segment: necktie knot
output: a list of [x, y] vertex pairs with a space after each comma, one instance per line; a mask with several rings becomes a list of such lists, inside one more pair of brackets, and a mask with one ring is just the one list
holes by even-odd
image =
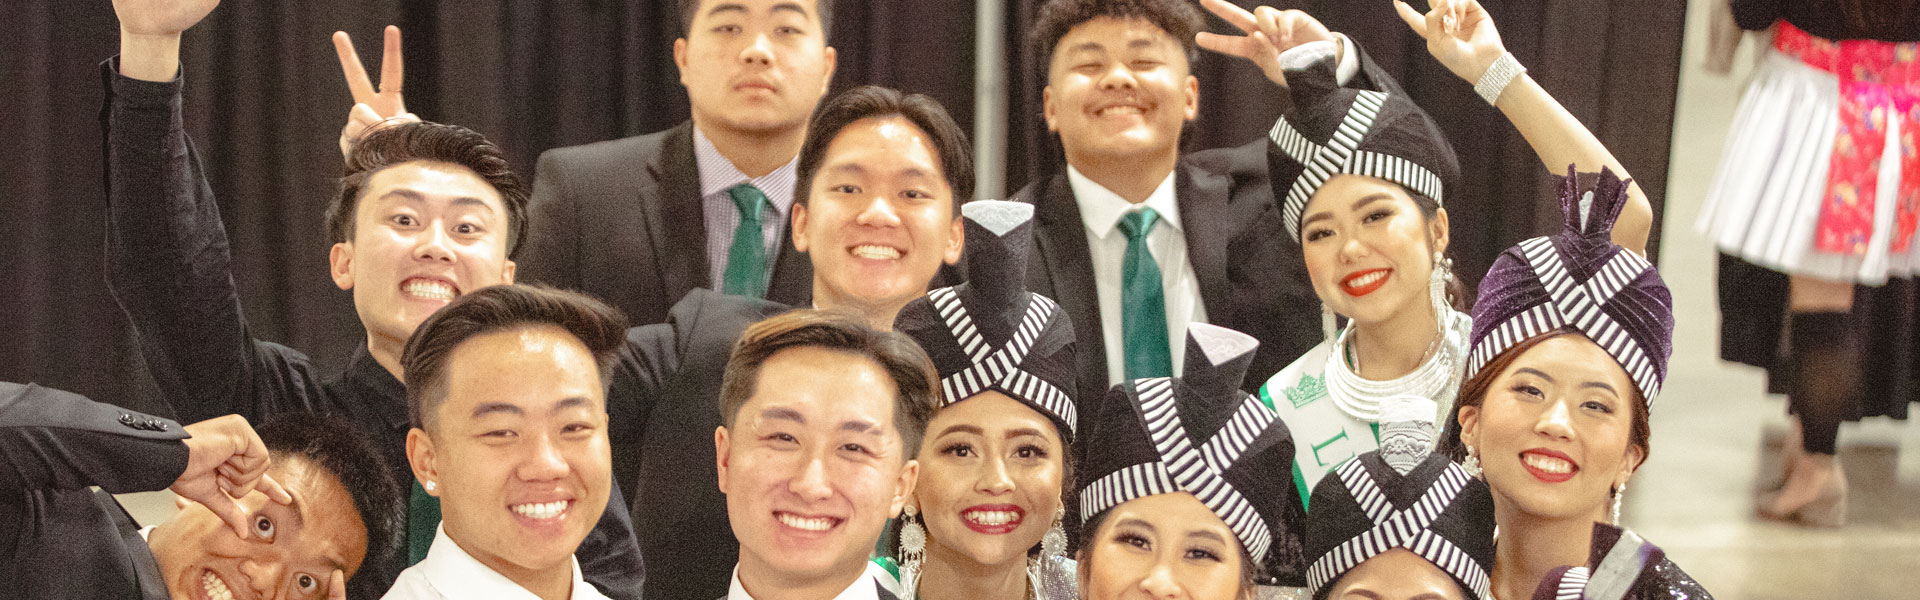
[[1151, 208], [1143, 208], [1139, 210], [1126, 213], [1118, 225], [1121, 230], [1128, 238], [1130, 242], [1143, 239], [1158, 222], [1158, 214]]
[[739, 212], [743, 221], [749, 220], [757, 222], [761, 213], [762, 208], [766, 202], [766, 197], [762, 191], [750, 184], [741, 184], [728, 189], [728, 193]]

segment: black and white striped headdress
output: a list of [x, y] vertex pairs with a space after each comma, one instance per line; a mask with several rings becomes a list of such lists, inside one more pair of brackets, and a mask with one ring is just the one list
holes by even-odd
[[1565, 327], [1576, 329], [1605, 350], [1625, 370], [1644, 397], [1645, 408], [1650, 410], [1666, 374], [1673, 332], [1672, 296], [1652, 264], [1640, 255], [1611, 243], [1612, 226], [1628, 200], [1628, 181], [1619, 180], [1609, 169], [1583, 178], [1594, 183], [1589, 191], [1580, 193], [1582, 177], [1570, 168], [1558, 186], [1566, 229], [1557, 235], [1526, 240], [1500, 254], [1481, 283], [1472, 312], [1473, 324], [1465, 377], [1471, 378], [1496, 357], [1520, 342]]
[[1085, 521], [1133, 499], [1172, 493], [1191, 493], [1227, 525], [1253, 560], [1262, 564], [1261, 580], [1297, 586], [1305, 582], [1298, 538], [1304, 517], [1291, 476], [1294, 447], [1286, 427], [1271, 408], [1240, 389], [1258, 342], [1243, 333], [1197, 322], [1189, 327], [1183, 377], [1138, 379], [1117, 385], [1102, 400], [1086, 434], [1087, 464], [1080, 469], [1080, 513]]
[[1421, 462], [1403, 474], [1376, 450], [1349, 460], [1316, 485], [1309, 504], [1312, 508], [1306, 524], [1305, 549], [1312, 562], [1307, 572], [1308, 586], [1316, 599], [1326, 598], [1342, 577], [1368, 559], [1395, 548], [1405, 548], [1446, 572], [1470, 598], [1489, 599], [1490, 571], [1494, 556], [1494, 522], [1492, 498], [1486, 484], [1440, 454], [1427, 454]]
[[1300, 240], [1303, 214], [1310, 198], [1330, 179], [1341, 174], [1363, 175], [1386, 180], [1438, 202], [1459, 178], [1457, 160], [1440, 129], [1408, 98], [1380, 91], [1342, 88], [1336, 84], [1336, 63], [1331, 45], [1306, 44], [1282, 55], [1294, 107], [1277, 121], [1268, 136], [1281, 152], [1269, 154], [1275, 197], [1281, 201], [1283, 221], [1293, 239]]
[[1588, 565], [1555, 568], [1542, 580], [1532, 596], [1533, 600], [1614, 600], [1663, 598], [1711, 598], [1705, 589], [1665, 557], [1664, 551], [1632, 532], [1612, 525], [1595, 522], [1591, 539]]
[[942, 383], [942, 406], [959, 402], [989, 390], [1002, 392], [1051, 419], [1063, 440], [1072, 441], [1077, 423], [1076, 407], [1069, 393], [1075, 386], [1074, 333], [1069, 319], [1055, 301], [1024, 289], [1026, 262], [1032, 248], [1033, 205], [1018, 202], [983, 200], [963, 205], [967, 283], [937, 289], [905, 306], [896, 317], [895, 329], [915, 339], [934, 362]]

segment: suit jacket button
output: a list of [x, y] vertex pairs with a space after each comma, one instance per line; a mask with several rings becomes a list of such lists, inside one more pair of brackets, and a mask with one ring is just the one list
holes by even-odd
[[132, 428], [139, 429], [136, 418], [129, 414], [125, 414], [123, 413], [118, 420], [122, 425]]

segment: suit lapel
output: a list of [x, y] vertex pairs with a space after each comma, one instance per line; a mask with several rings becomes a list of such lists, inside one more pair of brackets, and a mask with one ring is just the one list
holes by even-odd
[[689, 121], [671, 130], [663, 144], [663, 150], [646, 165], [648, 173], [656, 183], [659, 193], [658, 202], [641, 202], [642, 211], [648, 212], [646, 222], [650, 230], [649, 238], [660, 244], [653, 249], [655, 256], [692, 256], [692, 261], [663, 260], [663, 287], [669, 297], [676, 300], [693, 288], [711, 287], [706, 249], [706, 232], [697, 164], [693, 148], [693, 124]]
[[[809, 256], [800, 252], [793, 245], [794, 234], [789, 213], [789, 223], [783, 230], [766, 297], [770, 301], [792, 306], [811, 306], [812, 278], [812, 267]], [[796, 195], [803, 192], [796, 190]]]
[[1232, 238], [1227, 216], [1230, 178], [1221, 174], [1209, 173], [1183, 160], [1176, 169], [1176, 197], [1187, 246], [1188, 259], [1195, 272], [1202, 301], [1210, 322], [1219, 323], [1229, 322], [1228, 317], [1230, 288], [1227, 275], [1228, 241]]

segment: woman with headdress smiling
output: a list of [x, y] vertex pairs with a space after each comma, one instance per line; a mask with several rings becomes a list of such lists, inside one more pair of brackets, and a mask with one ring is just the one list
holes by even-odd
[[1075, 598], [1072, 560], [1065, 558], [1065, 493], [1072, 481], [1069, 449], [1075, 427], [1073, 329], [1055, 301], [1023, 289], [1026, 260], [1032, 249], [1032, 204], [985, 200], [964, 204], [967, 283], [937, 290], [901, 309], [894, 327], [916, 340], [933, 360], [942, 380], [942, 405], [930, 422], [919, 452], [920, 478], [901, 522], [899, 575], [904, 599], [1069, 600]]
[[[1454, 306], [1459, 299], [1446, 256], [1451, 229], [1443, 198], [1462, 198], [1455, 155], [1439, 129], [1389, 78], [1368, 68], [1369, 79], [1379, 91], [1336, 87], [1336, 72], [1360, 50], [1347, 39], [1344, 49], [1330, 41], [1304, 43], [1277, 54], [1263, 43], [1249, 44], [1207, 43], [1207, 47], [1253, 59], [1291, 92], [1294, 106], [1270, 131], [1273, 186], [1287, 234], [1300, 241], [1310, 281], [1322, 303], [1327, 339], [1267, 381], [1260, 395], [1288, 423], [1298, 449], [1292, 469], [1297, 495], [1307, 504], [1313, 486], [1347, 458], [1379, 448], [1380, 401], [1399, 394], [1436, 400], [1435, 424], [1450, 410], [1466, 361], [1471, 320]], [[1428, 40], [1428, 50], [1450, 71], [1468, 81], [1516, 127], [1548, 168], [1624, 169], [1593, 134], [1528, 76], [1502, 44], [1488, 13], [1475, 1], [1434, 0], [1426, 15], [1396, 1], [1403, 21]], [[1643, 248], [1652, 222], [1652, 207], [1638, 187], [1632, 187], [1614, 239], [1629, 248]], [[1301, 12], [1271, 13], [1265, 8], [1259, 38], [1279, 39], [1273, 29], [1325, 31]], [[1334, 332], [1335, 314], [1346, 317], [1346, 328]], [[1230, 8], [1211, 1], [1208, 5], [1225, 16]]]

